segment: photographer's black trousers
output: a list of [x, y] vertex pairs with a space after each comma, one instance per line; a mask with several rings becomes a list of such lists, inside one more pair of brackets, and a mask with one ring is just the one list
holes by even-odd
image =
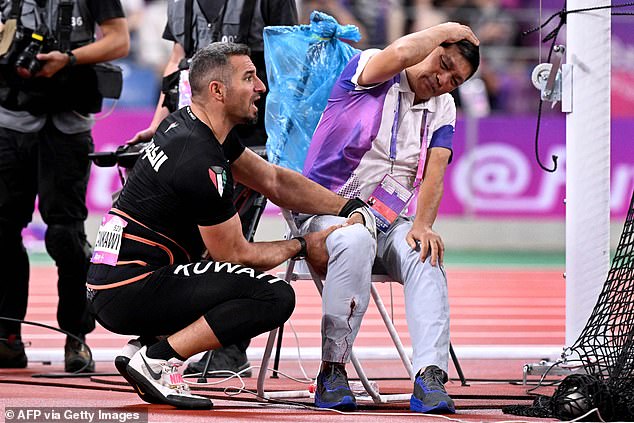
[[[39, 209], [47, 228], [45, 239], [46, 248], [58, 267], [58, 288], [59, 300], [57, 316], [59, 327], [76, 335], [83, 335], [94, 329], [94, 321], [87, 309], [85, 282], [90, 250], [84, 231], [84, 222], [87, 216], [86, 194], [90, 165], [88, 155], [94, 148], [90, 131], [72, 135], [62, 134], [49, 120], [38, 133], [23, 133], [0, 127], [0, 316], [23, 319], [26, 313], [29, 275], [29, 260], [22, 241], [21, 233], [31, 220], [34, 210], [36, 195], [39, 195]], [[20, 334], [20, 325], [0, 320], [0, 338], [9, 334]]]
[[[202, 261], [195, 263], [160, 267], [141, 279], [129, 278], [130, 283], [120, 282], [107, 285], [90, 285], [89, 297], [93, 297], [93, 308], [100, 323], [110, 331], [121, 334], [151, 336], [170, 335], [184, 328], [203, 316], [223, 346], [234, 344], [279, 327], [290, 317], [295, 305], [294, 291], [288, 283], [271, 275], [236, 264], [208, 261]], [[109, 280], [122, 280], [117, 276], [124, 271], [101, 264], [90, 270], [94, 274], [107, 272]], [[126, 271], [126, 278], [131, 275]]]

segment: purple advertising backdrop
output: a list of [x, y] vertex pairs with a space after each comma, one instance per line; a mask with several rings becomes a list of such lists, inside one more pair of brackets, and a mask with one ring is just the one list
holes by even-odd
[[[470, 150], [466, 149], [465, 121], [459, 119], [454, 140], [454, 158], [447, 171], [444, 196], [439, 213], [454, 216], [467, 215], [479, 217], [522, 217], [564, 218], [563, 202], [565, 191], [565, 120], [563, 116], [543, 118], [539, 147], [541, 160], [547, 167], [551, 166], [550, 157], [554, 154], [558, 156], [559, 169], [554, 173], [546, 173], [539, 168], [535, 160], [534, 139], [536, 121], [534, 117], [499, 116], [482, 119], [478, 126], [479, 138]], [[626, 215], [634, 185], [634, 118], [618, 118], [613, 120], [612, 127], [611, 205], [613, 217], [620, 218]], [[96, 151], [113, 150], [140, 129], [145, 128], [152, 115], [147, 112], [117, 112], [97, 124], [94, 131]], [[118, 174], [115, 168], [97, 168], [93, 166], [87, 199], [90, 212], [101, 213], [109, 208], [111, 203], [111, 193], [121, 187]]]
[[[541, 170], [536, 161], [534, 142], [536, 122], [535, 117], [490, 117], [480, 121], [478, 127], [479, 138], [471, 150], [465, 149], [465, 122], [458, 122], [454, 144], [454, 161], [448, 168], [445, 185], [445, 192], [440, 211], [444, 214], [453, 215], [469, 214], [475, 216], [524, 217], [564, 218], [565, 176], [566, 161], [565, 146], [565, 117], [542, 119], [539, 144], [540, 159], [547, 168], [552, 168], [551, 155], [558, 155], [558, 170], [552, 174]], [[634, 119], [613, 119], [611, 133], [611, 208], [613, 217], [621, 217], [626, 215], [634, 186]]]
[[[614, 16], [612, 20], [612, 77], [611, 82], [612, 112], [612, 116], [634, 116], [634, 16]], [[634, 7], [629, 9], [631, 13]]]

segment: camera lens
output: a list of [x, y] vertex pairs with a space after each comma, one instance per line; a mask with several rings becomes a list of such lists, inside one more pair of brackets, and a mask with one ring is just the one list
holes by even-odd
[[43, 36], [34, 32], [31, 36], [32, 40], [24, 50], [18, 57], [15, 62], [15, 67], [19, 76], [23, 78], [30, 78], [41, 69], [41, 63], [35, 56], [42, 51], [43, 41]]

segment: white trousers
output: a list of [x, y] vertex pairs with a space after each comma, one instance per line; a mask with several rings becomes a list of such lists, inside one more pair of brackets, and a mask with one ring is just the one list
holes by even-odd
[[[378, 247], [364, 226], [357, 224], [336, 230], [327, 239], [326, 244], [329, 255], [327, 275], [325, 279], [322, 301], [322, 361], [348, 363], [351, 350], [370, 300], [371, 274], [375, 256], [381, 261], [391, 278], [404, 285], [405, 313], [413, 349], [413, 367], [415, 372], [433, 364], [444, 370], [448, 371], [449, 341], [449, 308], [446, 276], [443, 267], [431, 265], [428, 258], [422, 263], [419, 257], [419, 252], [412, 250], [407, 243], [405, 238], [412, 225], [411, 219], [398, 217], [387, 233], [378, 232]], [[344, 222], [345, 218], [334, 216], [314, 216], [300, 225], [301, 234], [322, 230], [330, 226]]]

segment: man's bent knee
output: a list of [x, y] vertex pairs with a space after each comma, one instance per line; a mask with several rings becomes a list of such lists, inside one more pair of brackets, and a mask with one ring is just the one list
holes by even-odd
[[376, 242], [366, 228], [362, 225], [358, 224], [348, 226], [338, 229], [330, 234], [326, 241], [330, 254], [348, 254], [360, 259], [366, 258], [373, 263], [376, 252]]
[[295, 293], [291, 285], [285, 282], [276, 282], [272, 285], [274, 289], [275, 301], [275, 308], [276, 315], [272, 317], [277, 321], [275, 327], [278, 327], [284, 324], [291, 316], [294, 310], [296, 301]]

